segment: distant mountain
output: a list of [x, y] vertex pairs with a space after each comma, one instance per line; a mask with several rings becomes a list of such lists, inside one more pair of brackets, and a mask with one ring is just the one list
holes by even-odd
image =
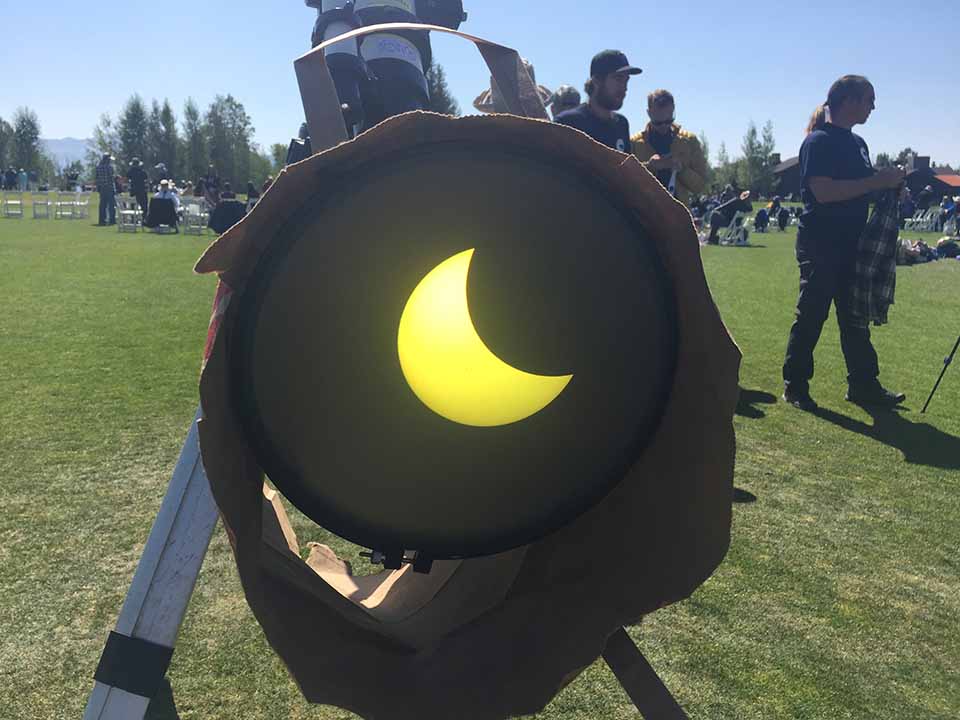
[[82, 161], [85, 160], [91, 141], [72, 138], [64, 138], [60, 139], [40, 139], [47, 152], [55, 161], [61, 167], [78, 160]]

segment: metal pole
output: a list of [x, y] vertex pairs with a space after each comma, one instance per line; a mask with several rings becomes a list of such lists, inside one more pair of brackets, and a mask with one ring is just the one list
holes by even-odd
[[939, 377], [924, 406], [920, 414], [925, 414], [928, 407], [942, 380], [948, 368], [952, 362], [957, 351], [960, 346], [960, 335], [949, 356], [944, 359], [944, 365]]

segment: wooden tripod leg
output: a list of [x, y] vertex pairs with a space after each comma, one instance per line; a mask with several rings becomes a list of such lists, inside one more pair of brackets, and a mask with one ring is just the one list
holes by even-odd
[[85, 711], [84, 720], [142, 720], [152, 697], [163, 678], [219, 514], [201, 462], [197, 424], [199, 411], [190, 429], [165, 497], [151, 531], [117, 622], [115, 633], [111, 634], [95, 676], [97, 680]]
[[679, 705], [625, 630], [622, 628], [609, 637], [603, 657], [645, 720], [688, 720], [688, 716]]

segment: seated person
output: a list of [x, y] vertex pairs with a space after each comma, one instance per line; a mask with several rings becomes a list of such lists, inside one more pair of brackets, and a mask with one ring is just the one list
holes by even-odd
[[232, 190], [230, 182], [223, 182], [223, 190], [220, 194], [220, 200], [236, 199], [236, 194]]
[[719, 205], [714, 209], [710, 219], [710, 234], [708, 240], [708, 244], [719, 244], [719, 229], [728, 227], [732, 222], [737, 212], [750, 212], [753, 208], [752, 204], [749, 200], [750, 196], [750, 191], [744, 191], [739, 195]]
[[780, 196], [774, 196], [767, 208], [769, 216], [772, 218], [777, 218], [782, 205], [782, 201]]
[[179, 196], [171, 186], [169, 180], [165, 179], [160, 182], [160, 190], [153, 196], [157, 199], [169, 199], [173, 201], [175, 209], [179, 211], [180, 205]]
[[789, 209], [785, 207], [781, 207], [776, 216], [778, 227], [780, 231], [784, 231], [789, 224], [790, 220], [790, 213]]
[[896, 263], [898, 265], [910, 265], [928, 262], [937, 258], [937, 252], [921, 240], [913, 241], [901, 237], [898, 241]]
[[766, 232], [768, 226], [770, 221], [770, 216], [766, 209], [761, 208], [757, 213], [754, 219], [754, 230], [757, 232]]

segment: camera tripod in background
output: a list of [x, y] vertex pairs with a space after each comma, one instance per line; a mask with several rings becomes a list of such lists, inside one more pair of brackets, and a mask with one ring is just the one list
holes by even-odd
[[944, 359], [943, 368], [921, 412], [924, 415], [933, 397], [940, 385], [945, 375], [948, 368], [952, 362], [960, 346], [960, 335], [958, 338], [950, 354]]

